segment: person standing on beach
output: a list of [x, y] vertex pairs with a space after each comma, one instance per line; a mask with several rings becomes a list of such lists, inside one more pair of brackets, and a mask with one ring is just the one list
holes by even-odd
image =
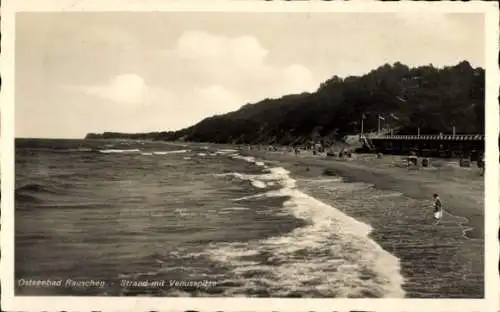
[[485, 165], [484, 154], [482, 155], [480, 155], [479, 160], [477, 161], [477, 165], [479, 168], [481, 177], [482, 176], [484, 176], [485, 172]]
[[439, 224], [440, 220], [441, 219], [443, 215], [443, 211], [442, 204], [440, 200], [439, 195], [435, 193], [433, 196], [434, 202], [434, 218], [436, 221], [436, 225]]

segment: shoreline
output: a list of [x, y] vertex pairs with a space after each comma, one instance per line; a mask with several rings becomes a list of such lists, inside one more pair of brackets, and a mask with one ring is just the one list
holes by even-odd
[[480, 177], [477, 169], [473, 165], [469, 168], [442, 168], [446, 160], [441, 159], [432, 161], [442, 166], [431, 168], [423, 168], [419, 170], [390, 166], [399, 159], [402, 164], [402, 156], [384, 156], [385, 159], [376, 159], [375, 155], [354, 155], [352, 160], [330, 157], [306, 155], [295, 156], [290, 154], [262, 151], [251, 151], [243, 150], [243, 154], [260, 158], [270, 161], [278, 161], [293, 174], [304, 174], [296, 167], [303, 166], [314, 170], [306, 175], [324, 176], [324, 170], [328, 170], [330, 175], [336, 175], [342, 177], [345, 182], [362, 182], [375, 185], [373, 187], [383, 190], [400, 192], [406, 196], [419, 200], [430, 200], [433, 193], [439, 193], [446, 210], [455, 216], [468, 218], [466, 226], [472, 228], [467, 231], [467, 238], [484, 239], [484, 178]]
[[[463, 235], [452, 235], [432, 226], [433, 219], [420, 220], [416, 223], [409, 223], [412, 233], [398, 242], [394, 240], [396, 224], [384, 217], [384, 212], [378, 211], [368, 212], [337, 208], [348, 215], [362, 222], [369, 224], [373, 229], [369, 236], [373, 240], [385, 250], [400, 259], [401, 273], [405, 280], [403, 287], [408, 298], [482, 298], [484, 294], [484, 179], [480, 176], [477, 168], [462, 168], [452, 165], [450, 161], [432, 160], [432, 168], [411, 169], [401, 166], [403, 157], [393, 156], [385, 156], [378, 160], [375, 155], [353, 155], [353, 159], [341, 159], [334, 157], [313, 156], [310, 152], [302, 152], [297, 156], [287, 152], [275, 152], [252, 150], [241, 150], [242, 154], [276, 164], [288, 170], [293, 178], [301, 179], [324, 177], [332, 175], [342, 177], [345, 183], [358, 182], [370, 184], [376, 189], [400, 193], [417, 203], [431, 201], [433, 193], [438, 193], [444, 203], [445, 217], [459, 225]], [[425, 280], [428, 284], [435, 284], [436, 290], [428, 292], [419, 285]], [[401, 208], [402, 213], [408, 213], [407, 208]], [[462, 274], [454, 274], [453, 270], [462, 271]]]

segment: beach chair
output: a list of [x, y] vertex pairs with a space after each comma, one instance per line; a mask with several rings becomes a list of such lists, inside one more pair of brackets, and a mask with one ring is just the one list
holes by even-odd
[[410, 155], [407, 160], [408, 160], [408, 166], [418, 166], [418, 157], [413, 155]]
[[422, 161], [422, 167], [430, 167], [430, 158], [423, 158]]
[[459, 161], [459, 166], [462, 167], [469, 167], [471, 166], [471, 162], [469, 158], [461, 158]]

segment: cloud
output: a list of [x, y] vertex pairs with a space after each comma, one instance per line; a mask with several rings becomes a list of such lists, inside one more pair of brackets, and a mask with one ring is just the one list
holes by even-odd
[[[314, 90], [318, 85], [309, 69], [299, 63], [282, 66], [272, 66], [266, 62], [269, 53], [255, 37], [246, 35], [233, 37], [219, 35], [197, 30], [189, 30], [181, 34], [171, 50], [163, 52], [163, 62], [157, 62], [163, 77], [157, 80], [155, 87], [148, 86], [142, 77], [136, 74], [118, 74], [105, 86], [92, 86], [84, 88], [85, 93], [118, 103], [133, 105], [153, 105], [168, 110], [168, 116], [181, 115], [183, 119], [193, 122], [207, 116], [229, 112], [249, 102], [255, 102], [268, 97], [278, 97], [288, 94]], [[189, 112], [196, 120], [187, 117]]]
[[134, 74], [121, 74], [112, 78], [107, 85], [101, 86], [95, 86], [83, 87], [82, 89], [85, 93], [103, 98], [117, 103], [134, 105], [139, 104], [146, 104], [149, 89], [144, 80], [141, 76]]
[[299, 93], [305, 91], [311, 91], [319, 86], [314, 81], [311, 72], [305, 67], [298, 64], [294, 64], [289, 66], [282, 70], [282, 78], [284, 82], [284, 89], [290, 90], [291, 93]]
[[[279, 96], [294, 92], [300, 92], [311, 89], [309, 80], [312, 80], [312, 74], [307, 68], [299, 64], [295, 64], [283, 67], [270, 65], [267, 61], [269, 53], [255, 37], [247, 35], [234, 37], [223, 36], [197, 30], [183, 32], [177, 41], [174, 50], [170, 53], [183, 64], [182, 74], [194, 77], [193, 81], [201, 86], [206, 87], [212, 85], [218, 85], [241, 95], [242, 98], [250, 98], [256, 100], [271, 96]], [[307, 84], [303, 86], [298, 85], [301, 80]], [[299, 78], [300, 74], [304, 78]]]
[[469, 26], [460, 21], [460, 14], [453, 14], [440, 12], [424, 11], [422, 8], [422, 11], [404, 12], [400, 12], [395, 15], [404, 28], [408, 28], [407, 32], [411, 32], [421, 40], [432, 40], [442, 42], [443, 40], [443, 34], [447, 34], [445, 40], [450, 43], [463, 40], [463, 31], [470, 31]]
[[199, 88], [195, 90], [194, 97], [193, 101], [200, 103], [206, 103], [209, 105], [205, 111], [210, 114], [218, 114], [227, 112], [233, 109], [242, 105], [241, 100], [238, 95], [230, 91], [219, 85], [208, 86], [210, 87]]
[[105, 100], [109, 107], [98, 111], [116, 115], [117, 109], [130, 108], [121, 112], [123, 126], [139, 130], [140, 124], [148, 124], [148, 131], [155, 125], [161, 129], [179, 129], [197, 122], [206, 117], [236, 110], [243, 105], [271, 97], [278, 97], [288, 94], [314, 90], [318, 85], [309, 69], [300, 64], [270, 65], [267, 61], [269, 53], [255, 37], [246, 35], [233, 37], [219, 35], [197, 30], [183, 32], [170, 50], [165, 51], [154, 59], [157, 65], [155, 73], [159, 75], [152, 79], [154, 85], [149, 85], [140, 73], [115, 73], [112, 79], [103, 85], [78, 86], [72, 88], [91, 96]]
[[237, 68], [244, 69], [254, 65], [261, 65], [268, 54], [268, 51], [262, 47], [257, 39], [252, 36], [244, 36], [231, 38], [196, 30], [191, 30], [183, 33], [178, 40], [176, 46], [176, 54], [181, 59], [191, 60], [197, 62], [210, 62], [218, 65], [233, 66]]

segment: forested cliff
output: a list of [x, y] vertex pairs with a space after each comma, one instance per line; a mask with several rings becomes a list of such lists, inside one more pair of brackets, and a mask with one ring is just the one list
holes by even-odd
[[276, 99], [265, 99], [254, 104], [246, 104], [236, 111], [221, 115], [209, 117], [192, 126], [178, 131], [135, 134], [116, 133], [88, 134], [86, 138], [107, 138], [177, 140], [223, 143], [266, 144], [291, 144], [320, 139], [334, 140], [341, 138], [345, 135], [359, 133], [362, 117], [365, 131], [375, 131], [380, 124], [395, 129], [401, 134], [416, 133], [418, 128], [422, 134], [451, 133], [454, 125], [457, 133], [466, 134], [484, 133], [484, 70], [480, 68], [472, 68], [468, 62], [464, 61], [454, 66], [436, 68], [430, 65], [414, 68], [398, 63], [392, 65], [386, 64], [364, 75], [342, 78], [334, 76], [321, 84], [315, 92], [289, 95]]

